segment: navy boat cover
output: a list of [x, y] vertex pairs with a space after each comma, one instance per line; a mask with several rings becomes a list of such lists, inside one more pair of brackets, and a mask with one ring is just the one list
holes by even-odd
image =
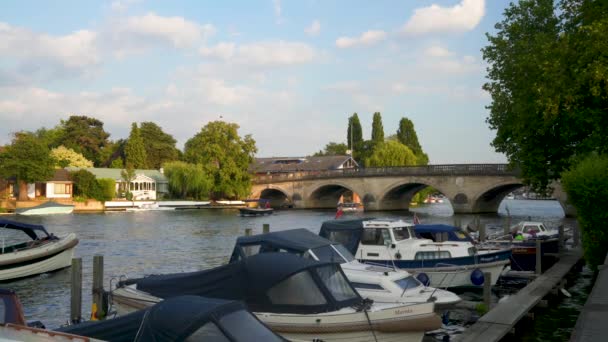
[[474, 241], [467, 232], [466, 234], [462, 229], [457, 227], [449, 225], [443, 224], [416, 224], [414, 230], [417, 237], [422, 238], [428, 238], [434, 240], [434, 238], [427, 235], [428, 234], [435, 235], [433, 234], [447, 233], [448, 239], [450, 241], [460, 241], [469, 242], [473, 243]]
[[[139, 341], [183, 341], [207, 323], [212, 322], [219, 328], [217, 332], [231, 341], [254, 341], [258, 340], [271, 341], [285, 341], [272, 332], [262, 323], [247, 311], [245, 305], [240, 302], [194, 296], [181, 296], [165, 300], [145, 310], [141, 310], [124, 316], [104, 321], [91, 321], [58, 329], [58, 331], [114, 342]], [[225, 320], [221, 318], [236, 312], [241, 312], [237, 320]], [[238, 338], [246, 335], [248, 338]]]
[[[345, 299], [339, 300], [334, 297], [322, 280], [317, 269], [325, 267], [332, 267], [346, 279], [338, 263], [330, 262], [321, 262], [304, 258], [288, 253], [265, 253], [255, 255], [243, 260], [203, 271], [162, 275], [153, 275], [138, 279], [133, 279], [119, 282], [119, 286], [137, 284], [137, 289], [161, 298], [168, 298], [183, 295], [194, 295], [231, 300], [240, 300], [245, 302], [251, 311], [260, 312], [291, 313], [307, 314], [333, 311], [359, 303], [362, 299], [356, 292], [350, 283], [346, 281], [346, 285], [352, 290], [353, 294]], [[267, 291], [292, 276], [304, 272], [308, 272], [314, 282], [311, 286], [317, 285], [325, 298], [325, 304], [313, 305], [303, 305], [272, 303]]]
[[343, 245], [355, 256], [363, 233], [363, 222], [373, 220], [373, 218], [364, 218], [366, 219], [342, 220], [332, 220], [323, 222], [319, 235], [324, 238]]
[[49, 237], [50, 235], [42, 225], [37, 225], [19, 222], [10, 220], [0, 219], [0, 228], [20, 230], [27, 234], [31, 239], [35, 240], [40, 238], [42, 238], [35, 233], [37, 232], [42, 232], [45, 236], [42, 237]]

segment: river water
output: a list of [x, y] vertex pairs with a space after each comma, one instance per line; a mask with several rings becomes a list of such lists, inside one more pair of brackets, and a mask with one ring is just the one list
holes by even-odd
[[[276, 211], [274, 215], [263, 217], [240, 217], [235, 209], [202, 209], [194, 210], [135, 212], [116, 212], [54, 216], [26, 217], [4, 217], [30, 223], [42, 224], [51, 232], [57, 235], [75, 232], [80, 240], [74, 255], [83, 259], [83, 316], [90, 314], [93, 255], [102, 254], [105, 260], [104, 284], [106, 289], [121, 276], [138, 277], [148, 274], [168, 273], [199, 270], [220, 265], [227, 262], [236, 238], [244, 234], [246, 228], [251, 228], [254, 233], [261, 233], [263, 223], [269, 223], [272, 231], [296, 228], [306, 228], [317, 233], [323, 221], [333, 219], [335, 211], [311, 210], [296, 210]], [[503, 200], [498, 214], [476, 216], [472, 215], [454, 215], [449, 203], [425, 205], [406, 212], [382, 212], [366, 213], [361, 216], [400, 218], [411, 221], [415, 212], [422, 223], [458, 223], [464, 227], [477, 220], [490, 229], [501, 227], [509, 214], [512, 224], [529, 218], [545, 222], [548, 227], [556, 227], [563, 223], [566, 228], [574, 226], [574, 220], [565, 218], [558, 201]], [[68, 321], [70, 303], [70, 269], [54, 272], [1, 285], [15, 290], [20, 297], [28, 320], [40, 320], [49, 328], [57, 328]], [[588, 280], [586, 289], [582, 284], [581, 292], [588, 291]]]

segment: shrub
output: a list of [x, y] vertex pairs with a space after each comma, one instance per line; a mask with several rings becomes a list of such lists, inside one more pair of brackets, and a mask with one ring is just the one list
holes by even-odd
[[86, 170], [78, 170], [80, 171], [71, 172], [70, 175], [71, 180], [74, 182], [74, 195], [89, 198], [95, 198], [99, 191], [99, 186], [95, 176], [90, 172]]
[[116, 187], [115, 182], [113, 179], [107, 178], [102, 178], [97, 180], [99, 188], [99, 198], [95, 198], [101, 201], [107, 201], [111, 200], [115, 197], [116, 191]]
[[594, 269], [599, 265], [603, 265], [608, 249], [608, 228], [606, 224], [608, 220], [608, 156], [604, 155], [591, 154], [562, 175], [562, 184], [568, 196], [569, 202], [576, 208], [579, 225], [581, 229], [585, 260]]

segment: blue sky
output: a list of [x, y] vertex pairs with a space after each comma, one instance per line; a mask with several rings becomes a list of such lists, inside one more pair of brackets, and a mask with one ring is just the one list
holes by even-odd
[[286, 0], [239, 1], [161, 1], [139, 0], [89, 1], [10, 1], [3, 1], [0, 15], [0, 144], [9, 143], [11, 132], [54, 126], [71, 114], [88, 115], [102, 120], [112, 139], [126, 138], [132, 122], [154, 121], [178, 140], [179, 147], [210, 121], [221, 119], [240, 124], [240, 134], [252, 134], [258, 145], [258, 157], [310, 155], [331, 141], [345, 142], [347, 118], [356, 111], [361, 119], [365, 138], [370, 138], [373, 112], [381, 111], [386, 135], [394, 134], [401, 118], [406, 116], [414, 122], [422, 146], [433, 164], [448, 163], [503, 162], [505, 156], [495, 153], [490, 143], [494, 135], [485, 122], [490, 97], [481, 90], [486, 68], [480, 50], [486, 43], [485, 32], [492, 32], [495, 23], [500, 20], [507, 1], [461, 0], [356, 1]]

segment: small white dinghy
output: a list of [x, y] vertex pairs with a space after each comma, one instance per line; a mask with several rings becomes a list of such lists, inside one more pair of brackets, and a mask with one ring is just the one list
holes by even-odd
[[29, 224], [7, 220], [0, 220], [0, 281], [6, 281], [30, 276], [70, 267], [75, 247], [79, 242], [74, 232], [62, 237], [49, 234], [43, 226]]
[[64, 214], [68, 214], [72, 213], [74, 209], [74, 205], [69, 205], [57, 203], [58, 202], [49, 201], [34, 207], [26, 208], [17, 208], [15, 211], [16, 214], [21, 215], [47, 215]]

